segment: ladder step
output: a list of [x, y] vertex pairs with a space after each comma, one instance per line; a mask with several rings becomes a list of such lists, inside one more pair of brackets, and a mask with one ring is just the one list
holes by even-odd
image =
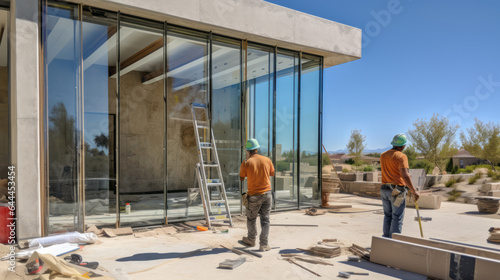
[[205, 108], [206, 110], [207, 106], [205, 104], [193, 103], [192, 103], [192, 106], [195, 108]]
[[208, 188], [209, 187], [216, 186], [221, 186], [221, 183], [207, 183]]
[[206, 164], [204, 162], [204, 167], [212, 168], [217, 167], [218, 167], [218, 164], [214, 163]]
[[224, 203], [225, 204], [226, 203], [225, 200], [211, 200], [208, 202], [212, 204], [215, 203], [222, 203], [220, 204]]
[[209, 129], [209, 126], [205, 125], [197, 125], [197, 128], [202, 129]]
[[202, 149], [210, 149], [212, 148], [212, 144], [209, 142], [200, 142], [200, 145]]
[[228, 220], [230, 219], [226, 216], [228, 215], [217, 215], [215, 216], [209, 216], [210, 220]]

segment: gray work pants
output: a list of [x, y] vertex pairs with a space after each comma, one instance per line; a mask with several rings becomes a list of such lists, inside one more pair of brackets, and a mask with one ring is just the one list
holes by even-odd
[[252, 241], [256, 240], [257, 233], [256, 222], [257, 216], [260, 216], [261, 228], [260, 241], [260, 245], [268, 245], [268, 241], [270, 224], [270, 213], [272, 202], [272, 196], [270, 191], [260, 195], [248, 196], [247, 220], [248, 238]]

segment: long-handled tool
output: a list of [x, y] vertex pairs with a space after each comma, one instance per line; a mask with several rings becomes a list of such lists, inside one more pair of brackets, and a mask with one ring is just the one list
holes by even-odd
[[417, 214], [418, 220], [420, 231], [421, 237], [424, 238], [422, 226], [421, 219], [419, 212], [419, 208], [417, 203], [417, 199], [415, 197], [415, 206]]

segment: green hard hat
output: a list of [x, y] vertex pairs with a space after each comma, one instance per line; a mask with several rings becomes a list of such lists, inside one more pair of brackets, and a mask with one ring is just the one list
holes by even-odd
[[395, 135], [392, 140], [391, 145], [396, 146], [405, 146], [407, 142], [407, 139], [405, 134], [404, 133], [400, 133], [396, 135]]
[[250, 150], [254, 150], [260, 148], [260, 146], [257, 140], [255, 139], [248, 139], [246, 143], [246, 149], [250, 151]]

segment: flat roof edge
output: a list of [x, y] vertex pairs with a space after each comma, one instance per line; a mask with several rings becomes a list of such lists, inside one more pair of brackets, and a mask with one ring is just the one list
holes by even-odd
[[362, 31], [357, 28], [324, 19], [260, 0], [150, 0], [146, 1], [136, 0], [67, 0], [71, 2], [116, 11], [131, 15], [169, 23], [203, 31], [211, 31], [218, 34], [259, 43], [305, 52], [325, 57], [325, 68], [361, 58], [361, 41]]

